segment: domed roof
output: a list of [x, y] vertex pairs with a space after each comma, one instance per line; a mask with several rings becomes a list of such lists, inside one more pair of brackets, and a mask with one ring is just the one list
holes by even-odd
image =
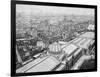
[[56, 42], [50, 45], [49, 46], [49, 53], [55, 54], [59, 54], [62, 53], [60, 44]]

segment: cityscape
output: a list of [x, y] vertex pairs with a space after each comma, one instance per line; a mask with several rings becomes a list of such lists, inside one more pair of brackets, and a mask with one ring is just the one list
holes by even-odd
[[58, 71], [78, 70], [83, 70], [94, 69], [96, 65], [95, 64], [95, 24], [94, 9], [81, 8], [63, 7], [48, 6], [26, 5], [17, 4], [16, 7], [16, 73], [30, 73], [39, 72]]

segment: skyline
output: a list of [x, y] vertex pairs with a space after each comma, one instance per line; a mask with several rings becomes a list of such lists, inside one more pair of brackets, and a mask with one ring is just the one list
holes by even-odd
[[29, 15], [32, 13], [34, 15], [85, 15], [94, 16], [94, 9], [83, 8], [79, 8], [73, 7], [74, 8], [70, 7], [65, 7], [51, 6], [47, 6], [33, 5], [29, 5], [17, 4], [16, 7], [16, 12], [21, 12], [26, 14]]

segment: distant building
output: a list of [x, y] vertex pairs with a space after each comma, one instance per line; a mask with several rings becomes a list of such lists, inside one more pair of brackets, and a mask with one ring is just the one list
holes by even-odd
[[89, 24], [88, 28], [86, 29], [91, 30], [95, 31], [93, 30], [95, 30], [95, 26], [93, 24]]
[[37, 47], [41, 47], [42, 49], [45, 48], [45, 43], [42, 42], [44, 41], [37, 41]]
[[25, 33], [20, 33], [22, 34], [16, 34], [16, 39], [21, 39], [26, 37]]

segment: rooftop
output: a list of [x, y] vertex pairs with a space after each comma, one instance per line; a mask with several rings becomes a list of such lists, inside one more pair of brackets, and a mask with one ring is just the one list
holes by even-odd
[[87, 32], [83, 34], [78, 37], [87, 38], [93, 39], [95, 37], [95, 33], [93, 32]]
[[75, 51], [78, 47], [73, 44], [71, 44], [67, 46], [62, 49], [64, 52], [65, 50], [65, 53], [69, 55]]

